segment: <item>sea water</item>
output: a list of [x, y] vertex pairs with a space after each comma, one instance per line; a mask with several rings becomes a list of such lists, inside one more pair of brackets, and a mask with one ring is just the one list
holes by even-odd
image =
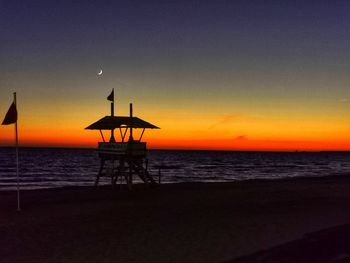
[[[350, 152], [256, 152], [199, 151], [161, 150], [150, 150], [147, 157], [149, 161], [149, 172], [157, 177], [160, 169], [162, 183], [197, 182], [228, 182], [240, 180], [259, 179], [276, 179], [294, 177], [304, 177], [329, 176], [343, 174], [350, 174]], [[99, 169], [99, 159], [96, 149], [33, 148], [19, 148], [19, 166], [20, 184], [22, 189], [34, 189], [73, 186], [92, 186]], [[16, 175], [15, 148], [0, 148], [0, 190], [11, 190], [16, 188]], [[100, 184], [110, 184], [110, 177], [101, 177]]]

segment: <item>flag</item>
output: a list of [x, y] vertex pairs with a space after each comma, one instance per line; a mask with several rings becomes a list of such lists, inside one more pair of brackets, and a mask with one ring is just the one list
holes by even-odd
[[114, 101], [114, 88], [111, 93], [107, 98], [107, 100], [115, 102]]
[[13, 102], [10, 107], [2, 123], [2, 125], [7, 125], [12, 124], [17, 122], [17, 111], [15, 103]]
[[15, 129], [16, 149], [16, 164], [17, 184], [17, 211], [19, 211], [21, 210], [20, 203], [20, 189], [19, 170], [18, 151], [18, 137], [17, 122], [18, 116], [16, 106], [16, 92], [14, 92], [13, 95], [14, 95], [14, 99], [2, 123], [2, 125], [15, 124]]

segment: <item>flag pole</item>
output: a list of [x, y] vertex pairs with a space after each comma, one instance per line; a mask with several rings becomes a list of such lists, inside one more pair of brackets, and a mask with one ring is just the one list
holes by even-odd
[[[17, 211], [21, 211], [20, 202], [20, 190], [19, 173], [19, 166], [18, 149], [18, 131], [17, 124], [18, 118], [16, 118], [15, 126], [15, 130], [16, 146], [16, 165], [17, 183]], [[16, 92], [13, 93], [14, 97], [14, 103], [17, 110], [16, 93]]]

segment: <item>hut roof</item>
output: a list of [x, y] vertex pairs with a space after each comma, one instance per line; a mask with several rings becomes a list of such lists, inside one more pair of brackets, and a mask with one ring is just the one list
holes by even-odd
[[84, 129], [99, 130], [109, 130], [117, 128], [125, 128], [129, 127], [134, 128], [145, 128], [154, 129], [158, 129], [160, 128], [156, 126], [139, 118], [135, 117], [123, 116], [106, 116], [93, 123]]

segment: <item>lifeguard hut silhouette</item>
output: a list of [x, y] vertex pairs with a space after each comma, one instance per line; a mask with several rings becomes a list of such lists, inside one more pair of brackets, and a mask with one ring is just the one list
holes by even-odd
[[[146, 142], [141, 142], [145, 129], [159, 129], [158, 127], [139, 118], [133, 116], [133, 110], [132, 103], [130, 103], [130, 116], [114, 116], [114, 88], [111, 93], [107, 98], [111, 103], [111, 115], [104, 117], [85, 128], [91, 130], [99, 130], [102, 138], [102, 142], [98, 142], [98, 153], [100, 160], [100, 166], [99, 171], [96, 177], [95, 186], [98, 186], [100, 177], [104, 175], [111, 175], [111, 182], [114, 187], [117, 183], [119, 178], [126, 181], [128, 188], [132, 190], [133, 176], [136, 175], [147, 185], [155, 185], [156, 183], [148, 171], [148, 163]], [[102, 130], [110, 130], [111, 134], [110, 140], [107, 143], [103, 135]], [[133, 134], [133, 129], [142, 129], [142, 131], [139, 138], [134, 139]], [[120, 140], [116, 141], [114, 133], [116, 129], [120, 131]], [[127, 134], [130, 135], [126, 141]]]

